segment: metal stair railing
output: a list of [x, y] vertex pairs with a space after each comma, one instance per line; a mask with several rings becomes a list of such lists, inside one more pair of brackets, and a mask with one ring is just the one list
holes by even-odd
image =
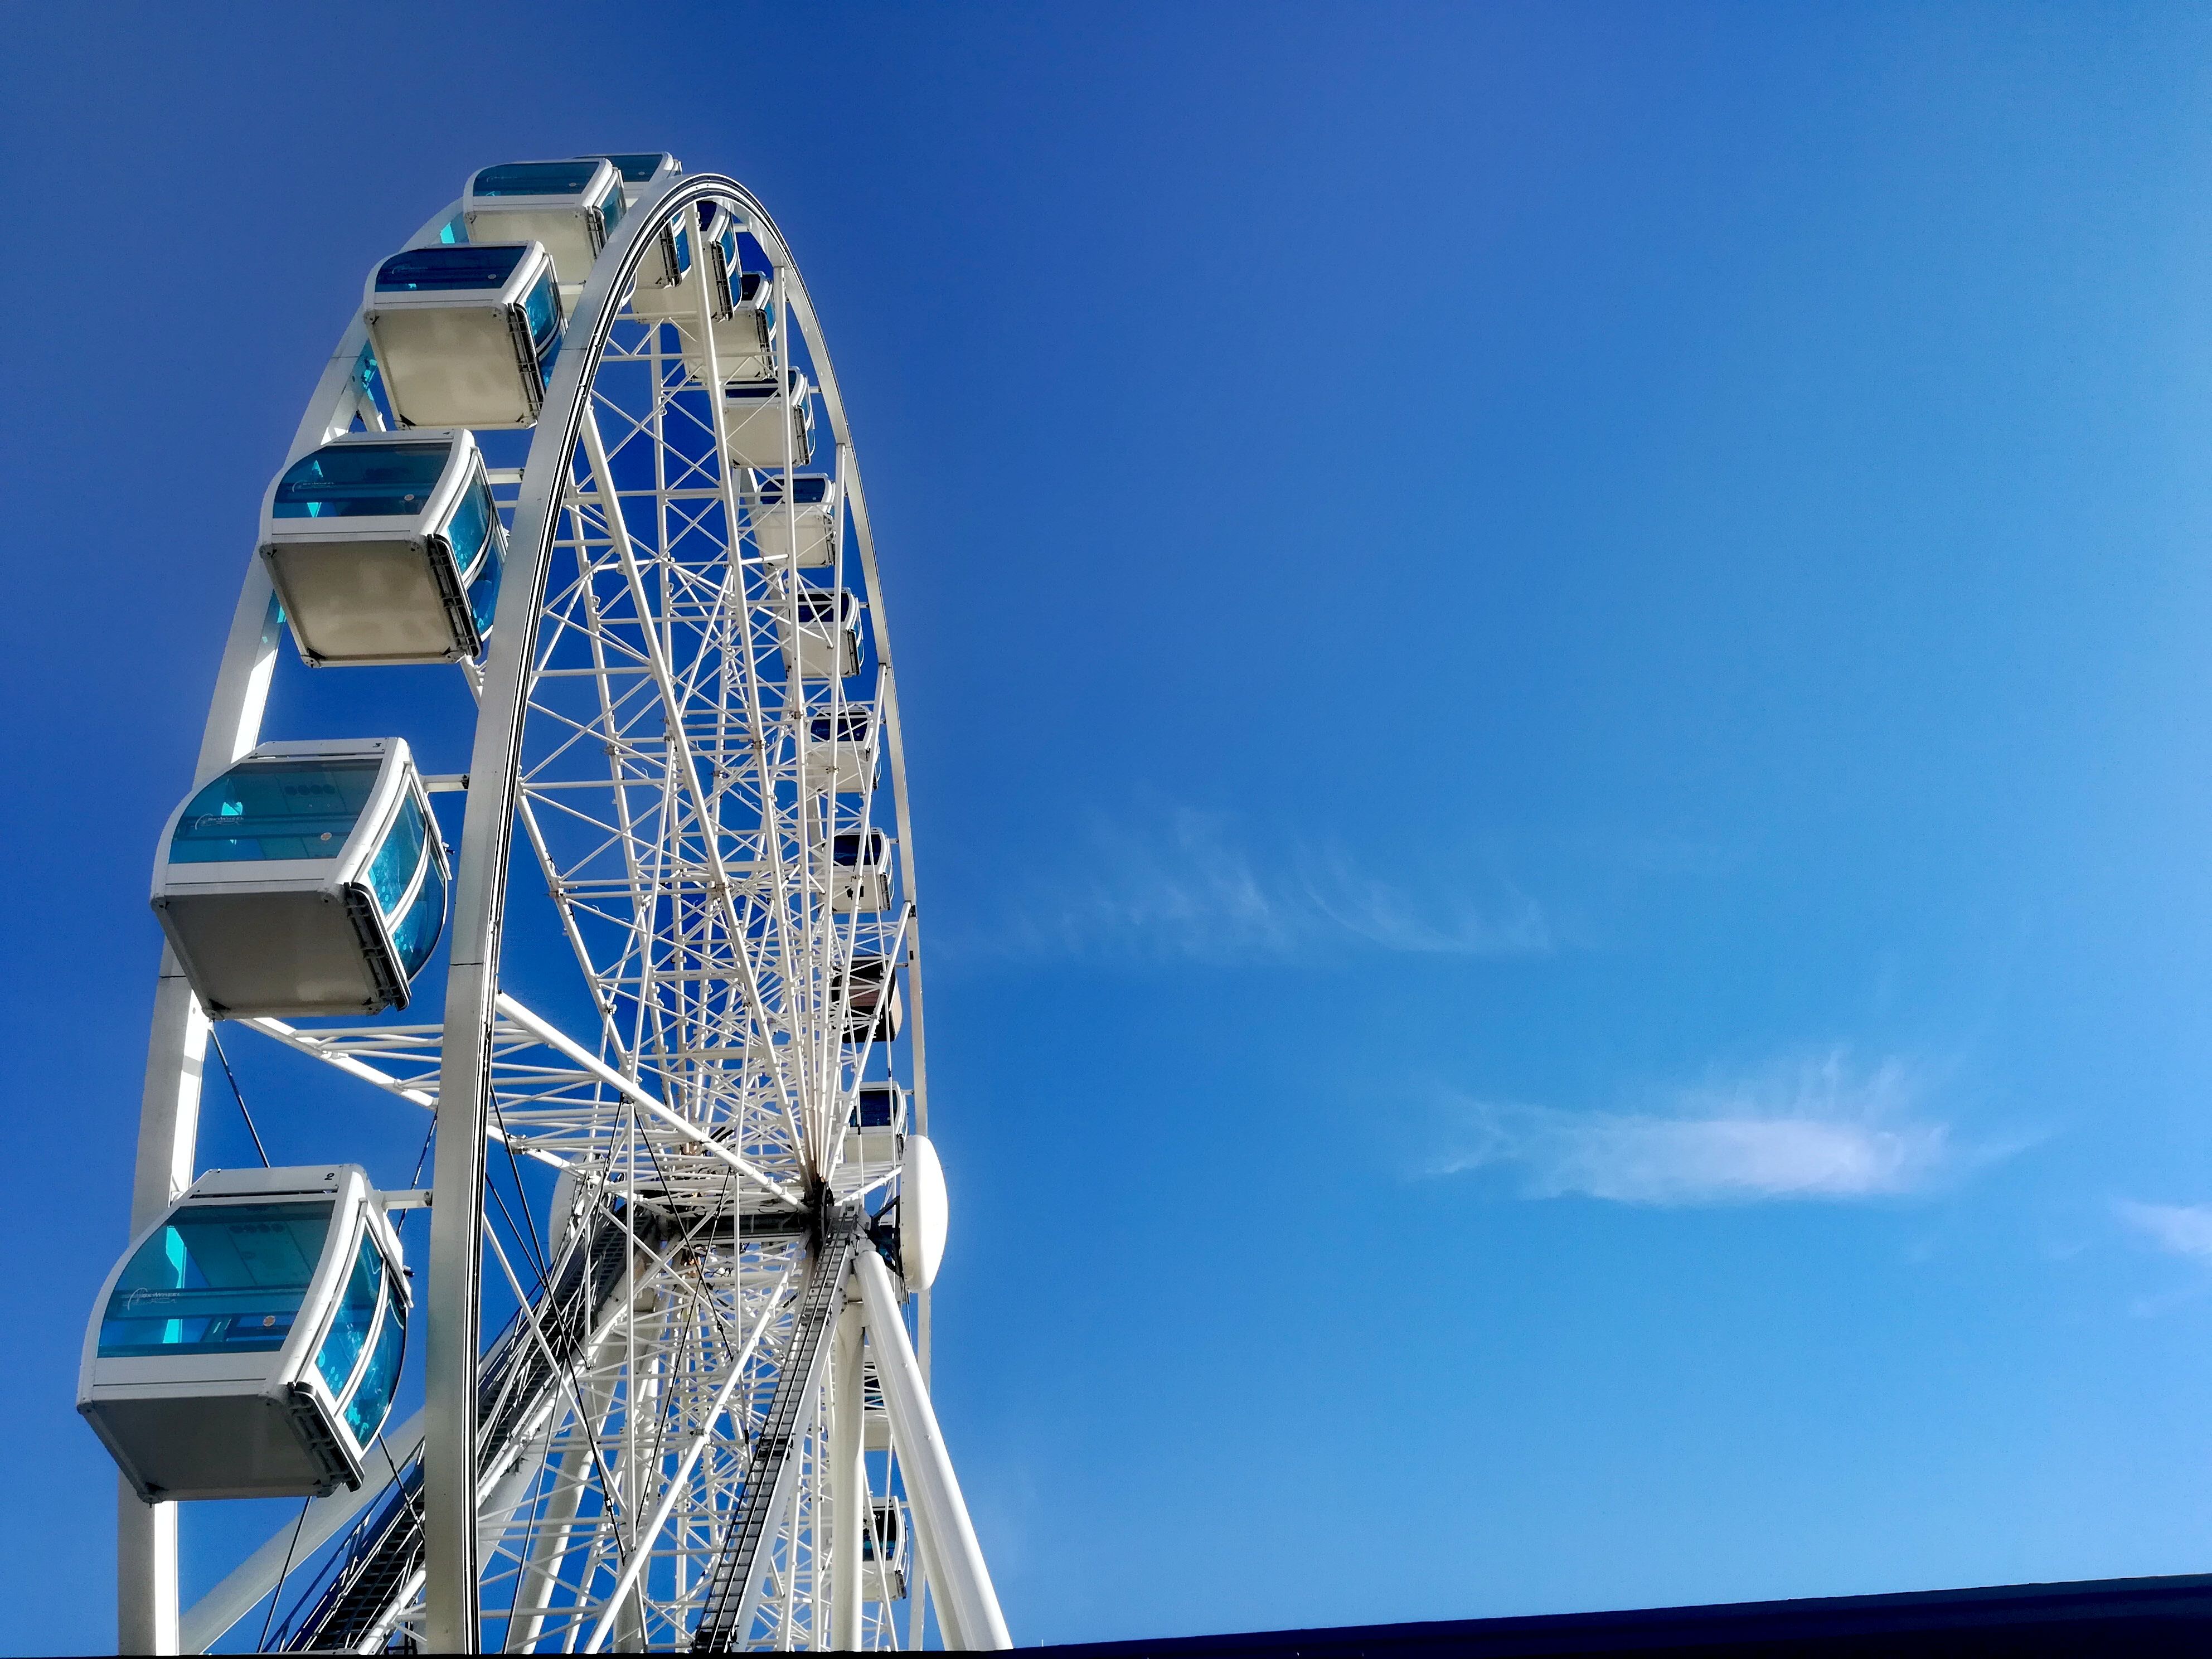
[[832, 1344], [829, 1340], [844, 1305], [853, 1254], [862, 1216], [857, 1205], [830, 1213], [816, 1251], [765, 1419], [754, 1442], [747, 1477], [726, 1531], [702, 1616], [693, 1634], [693, 1653], [728, 1652], [741, 1645], [765, 1584], [771, 1552], [766, 1547], [791, 1499], [799, 1467], [795, 1449], [804, 1433], [801, 1414], [818, 1396]]
[[[477, 1398], [484, 1466], [502, 1460], [518, 1427], [533, 1416], [547, 1389], [557, 1385], [558, 1369], [572, 1365], [628, 1266], [628, 1236], [621, 1227], [603, 1224], [586, 1248], [571, 1248], [551, 1289], [536, 1310], [545, 1337], [544, 1348], [531, 1337], [528, 1313], [519, 1310], [484, 1358], [479, 1375]], [[408, 1589], [423, 1561], [420, 1449], [403, 1467], [394, 1490], [355, 1528], [350, 1541], [295, 1607], [307, 1609], [289, 1622], [273, 1647], [277, 1651], [355, 1650], [393, 1613], [393, 1601]]]

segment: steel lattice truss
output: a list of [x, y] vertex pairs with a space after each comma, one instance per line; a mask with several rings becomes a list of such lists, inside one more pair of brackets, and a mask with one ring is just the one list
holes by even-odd
[[[895, 864], [866, 899], [832, 849], [878, 828], [875, 748], [892, 713], [887, 677], [800, 676], [803, 658], [847, 648], [814, 594], [843, 595], [847, 561], [802, 575], [763, 550], [761, 526], [793, 501], [763, 502], [764, 473], [725, 463], [693, 330], [623, 313], [602, 355], [568, 477], [531, 658], [509, 906], [550, 902], [580, 976], [581, 994], [544, 1013], [502, 994], [493, 1034], [483, 1284], [504, 1327], [487, 1338], [478, 1399], [480, 1599], [485, 1645], [530, 1651], [690, 1647], [711, 1612], [737, 1646], [827, 1646], [827, 1332], [805, 1297], [826, 1256], [818, 1216], [881, 1206], [898, 1186], [896, 1157], [866, 1160], [851, 1123], [860, 1080], [885, 1075], [869, 966], [906, 960], [911, 912]], [[285, 1646], [372, 1648], [424, 1640], [419, 1448], [392, 1448], [393, 1484], [316, 1584], [287, 1602]], [[427, 1107], [440, 1093], [441, 1027], [388, 1024], [305, 1030], [258, 1019], [262, 1033]], [[898, 1646], [897, 1474], [879, 1408], [866, 1412], [863, 1642]], [[760, 1536], [750, 1600], [711, 1609], [750, 1486], [788, 1466], [787, 1492]], [[520, 1170], [529, 1161], [559, 1171], [550, 1212], [532, 1213]], [[774, 369], [785, 397], [788, 325], [777, 331]], [[510, 514], [518, 477], [494, 475]], [[851, 453], [841, 442], [828, 469], [842, 478]]]

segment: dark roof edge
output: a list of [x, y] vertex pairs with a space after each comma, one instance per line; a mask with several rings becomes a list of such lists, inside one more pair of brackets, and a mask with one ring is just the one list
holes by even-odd
[[1657, 1608], [1311, 1629], [1061, 1645], [1040, 1650], [1071, 1656], [1193, 1656], [1294, 1653], [1306, 1659], [1355, 1659], [1355, 1656], [1559, 1656], [1731, 1648], [1840, 1653], [1859, 1641], [1873, 1641], [1894, 1652], [1897, 1639], [1967, 1632], [2014, 1632], [2021, 1640], [1990, 1646], [1977, 1639], [1973, 1652], [2039, 1652], [2057, 1640], [2144, 1641], [2160, 1648], [2185, 1632], [2198, 1650], [2212, 1654], [2212, 1573], [2014, 1585]]

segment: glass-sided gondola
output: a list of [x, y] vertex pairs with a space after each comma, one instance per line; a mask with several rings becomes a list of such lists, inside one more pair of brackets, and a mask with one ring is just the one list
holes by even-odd
[[832, 873], [831, 893], [833, 908], [842, 912], [878, 912], [889, 902], [890, 876], [890, 839], [881, 829], [872, 829], [839, 833], [832, 837]]
[[883, 1165], [896, 1163], [908, 1125], [908, 1098], [905, 1090], [894, 1081], [879, 1081], [860, 1085], [845, 1140], [844, 1158], [848, 1162]]
[[364, 1015], [408, 1004], [410, 982], [428, 959], [443, 928], [450, 866], [406, 742], [397, 738], [265, 744], [195, 792], [170, 817], [154, 868], [152, 904], [198, 997], [210, 1017]]
[[536, 421], [560, 346], [565, 316], [552, 260], [541, 243], [520, 242], [437, 245], [410, 249], [384, 260], [370, 276], [362, 315], [389, 403], [402, 426], [487, 428], [529, 426]]
[[842, 793], [859, 792], [872, 787], [877, 769], [875, 726], [871, 711], [863, 705], [850, 705], [834, 713], [809, 716], [807, 759], [811, 776], [817, 785]]
[[772, 564], [810, 568], [830, 568], [836, 563], [838, 549], [839, 495], [836, 479], [824, 474], [799, 474], [792, 477], [787, 497], [781, 473], [764, 470], [755, 471], [748, 500], [748, 526], [763, 559]]
[[[710, 326], [720, 377], [725, 385], [775, 383], [775, 344], [778, 322], [774, 280], [770, 275], [738, 269], [738, 244], [733, 233], [726, 232], [705, 242], [709, 291]], [[686, 290], [686, 305], [661, 313], [679, 323], [687, 370], [694, 380], [705, 383], [708, 366], [696, 323], [697, 301]]]
[[787, 371], [788, 419], [785, 419], [785, 405], [774, 380], [732, 381], [724, 386], [726, 450], [733, 465], [775, 470], [807, 464], [812, 457], [815, 432], [811, 389], [805, 373], [794, 368]]
[[604, 154], [574, 158], [579, 161], [605, 160], [613, 164], [621, 178], [625, 208], [633, 207], [647, 193], [665, 181], [681, 176], [683, 170], [680, 161], [667, 152]]
[[76, 1404], [144, 1500], [298, 1496], [361, 1485], [368, 1454], [389, 1413], [404, 1352], [410, 1297], [398, 1237], [360, 1165], [208, 1171], [133, 1242], [103, 1286], [84, 1343]]
[[398, 439], [380, 433], [342, 436], [294, 462], [271, 483], [264, 502], [260, 546], [302, 657], [314, 664], [410, 664], [475, 658], [490, 629], [505, 556], [505, 537], [476, 441], [465, 431], [430, 432]]
[[844, 1044], [856, 1046], [866, 1043], [887, 1044], [896, 1040], [902, 1028], [904, 1012], [896, 964], [882, 956], [860, 954], [852, 958], [848, 969], [838, 974], [832, 989], [847, 1010], [842, 1035]]
[[846, 678], [859, 672], [860, 659], [860, 603], [850, 591], [800, 587], [792, 601], [797, 615], [797, 632], [793, 637], [790, 617], [781, 603], [775, 607], [780, 643], [787, 656], [795, 653], [799, 674], [805, 679]]
[[861, 1595], [869, 1601], [900, 1600], [905, 1597], [908, 1553], [905, 1504], [894, 1498], [872, 1504], [871, 1521], [862, 1537]]
[[604, 155], [560, 161], [514, 162], [481, 169], [471, 176], [463, 196], [463, 216], [470, 243], [533, 240], [542, 244], [552, 258], [561, 284], [580, 289], [599, 254], [621, 221], [626, 204], [621, 173]]

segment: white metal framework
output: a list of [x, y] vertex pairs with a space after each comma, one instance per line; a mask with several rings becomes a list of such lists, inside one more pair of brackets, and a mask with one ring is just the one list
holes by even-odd
[[[351, 1024], [241, 1021], [268, 1038], [436, 1115], [433, 1187], [390, 1201], [430, 1206], [422, 1410], [382, 1437], [384, 1456], [362, 1489], [319, 1498], [189, 1609], [178, 1607], [177, 1507], [120, 1492], [118, 1632], [124, 1652], [204, 1651], [271, 1595], [269, 1645], [288, 1649], [566, 1651], [922, 1646], [1011, 1645], [927, 1392], [927, 1287], [943, 1222], [924, 1066], [919, 925], [892, 656], [861, 479], [836, 381], [803, 280], [774, 222], [734, 179], [653, 170], [565, 306], [565, 330], [533, 431], [481, 437], [507, 534], [507, 571], [483, 659], [460, 664], [454, 716], [474, 729], [468, 774], [425, 781], [465, 801], [439, 1023], [429, 972], [410, 1012]], [[134, 1231], [192, 1180], [208, 1021], [176, 961], [165, 955], [154, 1017], [134, 1193]], [[257, 744], [286, 630], [262, 559], [250, 560], [196, 772], [204, 782]], [[339, 435], [395, 422], [359, 316], [324, 373], [286, 464]], [[729, 430], [757, 404], [724, 395], [727, 300], [745, 264], [767, 309], [767, 360], [738, 366], [768, 383], [784, 453], [772, 467]], [[459, 202], [428, 222], [410, 248], [468, 241]], [[867, 1082], [913, 1121], [860, 1128]], [[827, 417], [811, 463], [805, 443], [804, 396]], [[666, 281], [679, 232], [690, 276]]]

